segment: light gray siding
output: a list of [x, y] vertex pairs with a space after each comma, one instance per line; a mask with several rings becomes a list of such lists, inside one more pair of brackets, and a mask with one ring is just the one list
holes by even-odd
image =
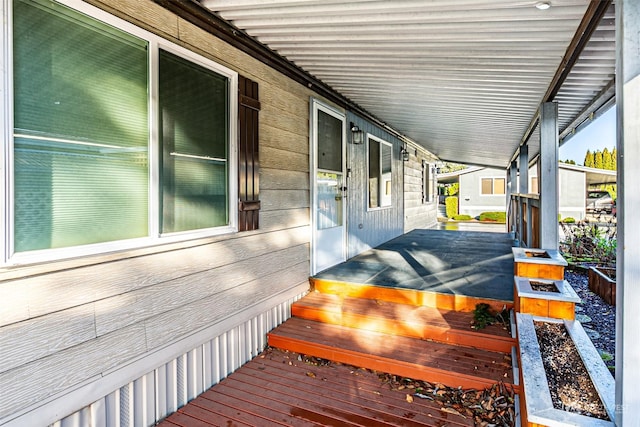
[[435, 174], [432, 170], [433, 187], [431, 190], [433, 193], [430, 201], [423, 200], [423, 163], [427, 163], [428, 167], [435, 166], [437, 158], [423, 149], [410, 145], [408, 149], [410, 156], [408, 161], [404, 163], [404, 233], [408, 232], [414, 229], [427, 228], [433, 227], [437, 222], [437, 205], [438, 201], [436, 188], [437, 184]]
[[498, 211], [506, 212], [506, 194], [482, 195], [482, 178], [493, 179], [499, 179], [506, 180], [506, 170], [502, 169], [484, 168], [478, 170], [461, 174], [459, 178], [460, 187], [459, 196], [459, 213], [469, 215], [473, 217], [478, 216], [481, 212]]
[[259, 84], [261, 106], [260, 121], [261, 203], [260, 230], [187, 241], [38, 265], [19, 266], [0, 270], [0, 368], [0, 425], [45, 425], [65, 419], [56, 425], [108, 426], [127, 425], [150, 425], [251, 358], [265, 346], [265, 333], [288, 317], [290, 304], [308, 289], [309, 261], [309, 99], [316, 94], [178, 17], [151, 0], [94, 0], [90, 3], [235, 70]]
[[581, 220], [585, 218], [586, 196], [586, 176], [584, 172], [575, 171], [563, 168], [559, 168], [559, 213], [561, 218], [571, 217], [577, 220]]
[[350, 171], [348, 175], [347, 215], [348, 243], [347, 257], [349, 258], [398, 236], [403, 233], [403, 163], [400, 158], [401, 141], [385, 131], [353, 114], [347, 112], [347, 125], [352, 122], [365, 132], [392, 144], [392, 202], [390, 207], [372, 209], [368, 208], [368, 194], [367, 143], [357, 145], [351, 144], [351, 135], [348, 131], [347, 152], [347, 167]]

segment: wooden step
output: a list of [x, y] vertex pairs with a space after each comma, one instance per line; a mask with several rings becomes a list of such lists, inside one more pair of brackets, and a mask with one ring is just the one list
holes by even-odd
[[288, 320], [268, 334], [268, 338], [270, 346], [382, 372], [433, 382], [439, 382], [451, 387], [475, 388], [479, 389], [487, 387], [500, 381], [513, 385], [513, 372], [511, 362], [511, 356], [501, 353], [375, 332], [313, 321], [294, 317]]
[[398, 303], [411, 305], [432, 307], [444, 310], [472, 312], [479, 303], [486, 303], [494, 310], [499, 312], [506, 308], [510, 310], [513, 306], [513, 301], [507, 301], [485, 298], [481, 298], [456, 294], [451, 294], [420, 290], [379, 286], [322, 279], [311, 277], [309, 281], [313, 290], [327, 294], [331, 294], [343, 297], [350, 297]]
[[469, 312], [461, 312], [375, 300], [339, 296], [317, 292], [312, 292], [292, 305], [292, 315], [298, 317], [310, 320], [394, 335], [424, 339], [499, 352], [510, 353], [516, 341], [503, 325], [495, 324], [479, 330], [471, 329], [473, 314]]

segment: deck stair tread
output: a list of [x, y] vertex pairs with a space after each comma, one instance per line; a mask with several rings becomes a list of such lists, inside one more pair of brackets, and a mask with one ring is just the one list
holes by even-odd
[[515, 344], [515, 340], [504, 326], [499, 324], [490, 325], [480, 330], [472, 330], [473, 313], [439, 309], [431, 307], [360, 298], [346, 297], [318, 292], [312, 292], [292, 305], [292, 315], [301, 318], [350, 327], [396, 335], [432, 340], [447, 343], [509, 353]]
[[496, 352], [365, 330], [292, 317], [268, 334], [269, 344], [274, 347], [374, 370], [433, 382], [440, 382], [451, 387], [483, 388], [500, 381], [513, 384], [513, 374], [510, 354]]

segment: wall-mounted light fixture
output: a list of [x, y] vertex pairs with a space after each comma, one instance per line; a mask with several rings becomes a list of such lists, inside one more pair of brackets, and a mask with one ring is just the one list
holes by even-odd
[[407, 150], [405, 146], [402, 146], [400, 152], [402, 160], [406, 162], [410, 160], [410, 154], [408, 150]]
[[352, 138], [352, 144], [363, 144], [364, 142], [364, 132], [356, 125], [352, 122], [350, 123]]
[[546, 10], [550, 8], [551, 6], [551, 2], [549, 1], [540, 1], [535, 4], [535, 7], [540, 10]]

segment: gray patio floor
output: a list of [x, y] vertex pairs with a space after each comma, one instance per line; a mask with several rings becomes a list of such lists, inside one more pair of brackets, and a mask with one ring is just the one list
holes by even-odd
[[481, 231], [423, 229], [412, 231], [320, 273], [314, 277], [320, 279], [404, 289], [408, 289], [508, 301], [513, 301], [513, 258], [511, 250], [513, 241], [507, 232]]

